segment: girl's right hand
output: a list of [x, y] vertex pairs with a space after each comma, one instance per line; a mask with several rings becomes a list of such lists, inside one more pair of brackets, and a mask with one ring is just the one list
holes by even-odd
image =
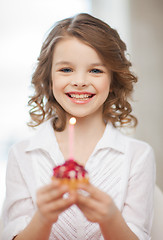
[[37, 195], [37, 199], [38, 215], [40, 216], [40, 220], [46, 224], [47, 224], [51, 225], [57, 221], [59, 215], [73, 204], [74, 204], [76, 200], [76, 196], [75, 192], [73, 192], [69, 193], [68, 197], [66, 198], [63, 197], [64, 194], [70, 191], [67, 185], [61, 185], [59, 181], [57, 180], [54, 181], [53, 180], [50, 184], [43, 187], [38, 190]]

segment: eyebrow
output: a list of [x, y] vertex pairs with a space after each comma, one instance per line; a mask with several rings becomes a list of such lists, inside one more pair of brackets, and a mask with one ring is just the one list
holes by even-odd
[[[56, 66], [61, 65], [74, 65], [74, 64], [68, 61], [60, 61], [55, 64]], [[106, 65], [102, 63], [98, 63], [100, 62], [96, 63], [92, 63], [89, 65], [93, 67], [97, 66], [106, 67]]]
[[55, 64], [56, 65], [67, 65], [65, 64], [70, 65], [68, 64], [72, 65], [72, 63], [67, 61], [60, 61]]
[[99, 66], [106, 67], [106, 65], [102, 63], [93, 63], [89, 65], [92, 66]]

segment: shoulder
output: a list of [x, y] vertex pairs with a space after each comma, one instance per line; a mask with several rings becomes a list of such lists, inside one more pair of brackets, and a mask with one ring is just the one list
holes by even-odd
[[131, 164], [137, 164], [141, 163], [141, 165], [144, 161], [144, 164], [149, 163], [152, 165], [155, 165], [155, 158], [154, 151], [152, 147], [149, 143], [146, 142], [135, 138], [131, 136], [129, 136], [118, 129], [116, 128], [113, 129], [114, 133], [116, 142], [118, 145], [118, 146], [121, 145], [121, 147], [125, 156], [125, 159], [129, 159], [127, 160], [130, 161]]
[[17, 162], [19, 166], [25, 165], [29, 165], [29, 161], [34, 163], [38, 161], [37, 160], [45, 156], [45, 154], [49, 158], [54, 159], [57, 152], [59, 148], [57, 142], [53, 128], [51, 120], [49, 120], [40, 125], [40, 127], [36, 129], [34, 133], [30, 136], [14, 144], [11, 148], [9, 154], [8, 161], [11, 162]]
[[153, 151], [152, 147], [147, 142], [140, 140], [137, 139], [132, 136], [128, 135], [127, 134], [123, 129], [115, 128], [112, 124], [108, 123], [106, 130], [105, 138], [105, 142], [107, 142], [107, 145], [110, 146], [123, 153], [133, 155], [138, 154], [142, 155], [145, 151], [147, 153]]
[[136, 157], [138, 157], [138, 156], [143, 158], [144, 157], [151, 156], [153, 159], [154, 155], [154, 151], [152, 147], [149, 143], [145, 142], [146, 141], [139, 140], [133, 137], [125, 136], [126, 145], [128, 153], [129, 152]]
[[52, 127], [51, 120], [47, 120], [38, 127], [27, 137], [19, 141], [12, 145], [10, 152], [14, 152], [15, 154], [18, 152], [29, 152], [35, 149], [37, 149], [41, 148], [45, 145], [47, 144], [48, 140], [52, 134], [54, 135], [53, 131], [51, 130], [53, 129]]
[[128, 151], [132, 153], [139, 153], [141, 154], [145, 152], [152, 152], [153, 150], [150, 144], [142, 140], [136, 139], [131, 133], [130, 129], [121, 128], [117, 128], [113, 127], [113, 125], [109, 123], [110, 124], [108, 124], [110, 128], [109, 130], [114, 137], [115, 141], [118, 141], [119, 144], [123, 145], [125, 152]]
[[139, 171], [145, 172], [149, 172], [150, 174], [154, 175], [156, 170], [155, 161], [155, 156], [154, 151], [151, 145], [148, 143], [144, 141], [133, 138], [135, 137], [124, 136], [126, 144], [126, 153], [130, 160], [130, 165], [134, 173], [135, 172], [139, 169]]
[[20, 140], [12, 145], [9, 151], [9, 157], [14, 155], [15, 157], [18, 153], [19, 154], [23, 152], [25, 152], [25, 151], [29, 145], [30, 141], [32, 138], [33, 137], [28, 137], [28, 138], [21, 140]]

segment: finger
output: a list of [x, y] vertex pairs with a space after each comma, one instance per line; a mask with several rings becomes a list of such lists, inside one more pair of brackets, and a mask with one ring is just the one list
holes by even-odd
[[[96, 199], [92, 198], [91, 194], [89, 197], [81, 195], [78, 194], [77, 205], [81, 210], [84, 214], [86, 216], [90, 218], [92, 213], [92, 218], [94, 215], [94, 219], [97, 218], [95, 219], [99, 222], [103, 220], [105, 218], [110, 218], [114, 214], [117, 209], [116, 205], [114, 203], [110, 197], [108, 196], [107, 195], [107, 199], [99, 201]], [[90, 212], [90, 216], [89, 214]]]
[[75, 195], [71, 194], [68, 199], [63, 198], [56, 200], [58, 201], [53, 201], [49, 203], [45, 203], [38, 208], [38, 211], [44, 220], [50, 222], [48, 221], [52, 222], [52, 223], [57, 221], [59, 214], [66, 210], [68, 208], [73, 204], [75, 203]]
[[98, 216], [95, 211], [93, 211], [89, 209], [85, 209], [84, 207], [79, 207], [78, 205], [79, 208], [85, 216], [86, 217], [88, 221], [94, 222], [98, 222]]
[[88, 221], [93, 222], [100, 222], [103, 217], [97, 210], [98, 209], [93, 209], [89, 208], [86, 206], [82, 204], [77, 204], [77, 205], [82, 212], [84, 214]]
[[41, 189], [38, 189], [37, 193], [40, 194], [38, 193], [42, 194], [52, 190], [53, 189], [60, 186], [60, 182], [58, 180], [54, 180], [56, 181], [53, 181], [49, 184], [40, 188]]
[[101, 214], [100, 210], [91, 208], [88, 208], [82, 205], [81, 207], [81, 205], [77, 205], [78, 207], [86, 217], [88, 219], [89, 217], [89, 219], [91, 218], [95, 220], [93, 221], [100, 221], [100, 219], [104, 219], [105, 217], [105, 212], [103, 215], [103, 211]]
[[77, 204], [78, 206], [86, 209], [90, 209], [95, 210], [95, 211], [101, 207], [101, 206], [100, 202], [90, 196], [83, 196], [82, 194], [78, 194], [77, 199]]
[[87, 192], [88, 193], [90, 193], [88, 194], [93, 196], [96, 195], [96, 191], [99, 189], [95, 188], [92, 184], [80, 184], [78, 187], [78, 188]]
[[62, 198], [58, 199], [57, 200], [44, 205], [44, 207], [42, 209], [43, 212], [59, 213], [63, 212], [65, 210], [71, 206], [71, 205], [75, 203], [75, 197], [71, 195], [69, 197], [65, 199], [66, 198]]
[[87, 201], [87, 202], [84, 203], [86, 204], [78, 203], [77, 204], [78, 208], [80, 209], [87, 219], [88, 221], [92, 222], [96, 222], [100, 223], [105, 218], [106, 212], [105, 210], [104, 212], [103, 205], [98, 204], [97, 201], [94, 205], [93, 202], [91, 202]]
[[87, 192], [87, 194], [88, 192], [90, 196], [98, 201], [104, 200], [109, 197], [109, 195], [100, 190], [91, 184], [80, 184], [78, 188], [83, 190]]
[[52, 189], [52, 190], [45, 193], [39, 196], [38, 197], [38, 203], [42, 204], [44, 203], [48, 203], [53, 201], [53, 202], [58, 199], [62, 198], [65, 193], [68, 192], [69, 188], [68, 190], [68, 187], [65, 185], [61, 186], [57, 187], [59, 188]]
[[83, 194], [78, 194], [77, 199], [77, 206], [85, 212], [89, 210], [97, 214], [98, 215], [102, 215], [104, 216], [108, 211], [111, 207], [114, 207], [111, 204], [110, 197], [108, 197], [108, 202], [107, 200], [103, 201], [103, 199], [98, 200], [94, 198], [93, 199], [91, 195], [87, 196], [81, 195]]

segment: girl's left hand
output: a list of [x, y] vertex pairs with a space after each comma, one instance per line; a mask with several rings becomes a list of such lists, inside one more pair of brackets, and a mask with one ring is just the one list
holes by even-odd
[[86, 185], [80, 185], [79, 188], [87, 192], [86, 196], [82, 194], [78, 193], [77, 200], [76, 204], [83, 213], [87, 219], [88, 221], [95, 222], [101, 224], [107, 221], [107, 222], [111, 220], [112, 218], [116, 213], [117, 212], [117, 208], [114, 203], [111, 197], [107, 194], [103, 192], [97, 188], [90, 184]]

